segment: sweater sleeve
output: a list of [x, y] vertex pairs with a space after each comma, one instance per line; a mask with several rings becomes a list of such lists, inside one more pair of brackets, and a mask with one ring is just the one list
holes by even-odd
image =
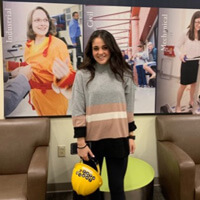
[[125, 79], [125, 95], [127, 108], [128, 122], [129, 132], [131, 132], [135, 130], [137, 128], [134, 122], [134, 109], [135, 93], [135, 87], [132, 77], [128, 76], [126, 76]]
[[153, 57], [153, 61], [157, 62], [157, 48], [154, 47], [152, 51], [153, 55], [152, 53]]
[[4, 91], [4, 106], [5, 116], [9, 115], [18, 105], [21, 101], [26, 95], [29, 91], [30, 90], [30, 86], [29, 83], [24, 75], [20, 74], [17, 77], [12, 80], [11, 80], [9, 84], [5, 86]]
[[141, 59], [143, 59], [145, 61], [149, 60], [148, 59], [148, 54], [145, 52], [143, 52], [142, 56], [141, 54]]
[[3, 78], [4, 76], [4, 83], [8, 81], [9, 77], [9, 72], [4, 72], [3, 76], [4, 74]]
[[56, 57], [60, 59], [65, 62], [67, 58], [68, 60], [69, 73], [64, 77], [60, 80], [56, 80], [58, 79], [54, 76], [54, 84], [59, 87], [62, 88], [68, 88], [72, 86], [73, 84], [76, 72], [73, 69], [70, 59], [70, 57], [68, 49], [66, 45], [63, 41], [56, 39], [57, 41], [54, 45], [54, 55], [55, 59]]
[[77, 28], [78, 24], [74, 22], [76, 21], [72, 20], [71, 22], [70, 20], [69, 28], [69, 32], [71, 40], [73, 44], [76, 43], [76, 33], [78, 26]]
[[74, 130], [74, 136], [75, 138], [84, 137], [86, 136], [86, 107], [84, 90], [82, 73], [81, 71], [77, 71], [75, 78], [75, 79], [72, 90], [72, 119]]

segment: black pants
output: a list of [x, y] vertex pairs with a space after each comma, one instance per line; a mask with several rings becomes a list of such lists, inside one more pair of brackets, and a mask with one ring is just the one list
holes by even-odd
[[77, 64], [76, 62], [77, 66], [78, 67], [81, 63], [81, 57], [83, 57], [83, 53], [81, 49], [81, 45], [80, 38], [78, 37], [76, 37], [76, 45], [77, 43], [76, 48], [76, 52]]
[[141, 86], [147, 85], [146, 77], [145, 74], [145, 70], [143, 69], [143, 65], [136, 65], [136, 67], [138, 78], [138, 84]]
[[[105, 157], [106, 161], [108, 178], [109, 188], [110, 188], [111, 200], [125, 200], [124, 185], [124, 178], [127, 167], [127, 165], [128, 157], [122, 158], [111, 158]], [[78, 195], [74, 192], [73, 196], [73, 200], [103, 200], [103, 194], [98, 190], [96, 191], [92, 194], [84, 197], [80, 195]], [[96, 156], [96, 159], [99, 161], [100, 169], [102, 168], [103, 157], [100, 157]], [[94, 163], [93, 161], [89, 161], [87, 162], [85, 161], [83, 162], [93, 167], [94, 168], [96, 168]]]
[[82, 53], [81, 46], [80, 37], [76, 37], [76, 56], [78, 57], [79, 56], [83, 56], [83, 51]]

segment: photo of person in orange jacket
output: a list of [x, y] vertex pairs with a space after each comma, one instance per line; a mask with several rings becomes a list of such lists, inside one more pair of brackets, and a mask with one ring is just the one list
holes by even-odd
[[68, 99], [75, 76], [75, 72], [72, 67], [67, 47], [65, 43], [59, 39], [55, 37], [56, 33], [56, 28], [48, 13], [44, 8], [40, 7], [36, 7], [29, 15], [27, 24], [28, 26], [27, 34], [28, 40], [26, 44], [24, 56], [25, 64], [20, 62], [20, 65], [31, 65], [32, 70], [33, 74], [29, 82], [31, 87], [30, 96], [29, 102], [36, 111], [39, 116], [67, 115], [68, 106]]

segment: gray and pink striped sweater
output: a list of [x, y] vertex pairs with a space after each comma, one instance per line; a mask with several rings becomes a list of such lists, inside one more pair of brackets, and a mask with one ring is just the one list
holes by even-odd
[[87, 83], [90, 78], [90, 72], [86, 70], [79, 70], [77, 71], [72, 91], [72, 118], [74, 129], [74, 138], [82, 137], [86, 137], [86, 141], [94, 141], [111, 138], [111, 139], [128, 137], [129, 132], [133, 131], [136, 127], [134, 123], [133, 116], [134, 106], [135, 86], [132, 79], [131, 75], [124, 75], [125, 82], [120, 81], [115, 78], [115, 76], [108, 65], [103, 65], [95, 64], [95, 76], [93, 80], [87, 85]]

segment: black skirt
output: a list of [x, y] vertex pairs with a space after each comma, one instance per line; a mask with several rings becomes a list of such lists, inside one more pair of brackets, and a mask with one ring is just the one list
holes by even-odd
[[199, 61], [197, 60], [193, 60], [195, 61], [190, 61], [182, 62], [181, 67], [181, 78], [180, 82], [182, 85], [186, 85], [194, 83], [197, 81], [198, 67], [198, 63]]

